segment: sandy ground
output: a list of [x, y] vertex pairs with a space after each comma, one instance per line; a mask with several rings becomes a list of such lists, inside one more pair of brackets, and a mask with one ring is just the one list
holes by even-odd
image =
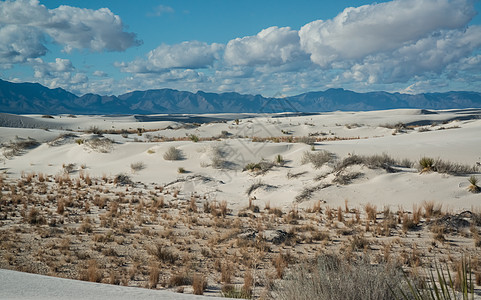
[[[66, 174], [73, 183], [88, 176], [110, 191], [98, 192], [108, 198], [121, 191], [132, 197], [141, 190], [156, 197], [162, 196], [167, 203], [179, 203], [171, 210], [178, 212], [188, 205], [189, 200], [196, 196], [198, 206], [205, 201], [216, 203], [226, 202], [232, 219], [254, 205], [267, 212], [269, 208], [278, 208], [286, 214], [296, 209], [306, 213], [319, 203], [323, 212], [322, 222], [326, 222], [326, 211], [347, 206], [345, 218], [353, 218], [358, 210], [364, 217], [366, 205], [375, 206], [379, 212], [413, 213], [427, 203], [432, 203], [446, 214], [455, 215], [465, 211], [481, 213], [481, 195], [468, 191], [468, 177], [478, 174], [476, 168], [481, 162], [481, 110], [474, 109], [438, 111], [414, 110], [413, 109], [365, 112], [337, 112], [298, 116], [286, 114], [254, 115], [214, 115], [200, 116], [210, 123], [185, 122], [186, 116], [174, 118], [160, 115], [140, 118], [133, 116], [50, 116], [31, 115], [19, 116], [0, 113], [0, 141], [3, 145], [0, 166], [5, 182], [14, 185], [28, 177], [50, 176], [52, 183]], [[421, 172], [417, 162], [424, 157], [440, 159], [458, 167], [455, 172]], [[339, 164], [347, 158], [385, 155], [394, 161], [388, 166], [374, 167], [364, 162], [340, 168]], [[473, 240], [476, 236], [475, 229], [461, 237], [460, 244], [467, 243], [469, 254], [480, 254], [480, 248], [474, 246]], [[305, 156], [328, 152], [331, 156], [331, 160], [317, 167]], [[134, 184], [127, 192], [112, 181], [119, 174], [127, 175]], [[5, 213], [0, 229], [7, 231], [21, 221]], [[172, 147], [179, 149], [182, 157], [177, 160], [166, 160], [163, 155]], [[275, 221], [272, 229], [289, 229], [290, 225]], [[322, 228], [341, 229], [346, 225], [332, 222]], [[425, 239], [418, 242], [428, 249], [432, 236], [427, 233]], [[448, 251], [461, 255], [457, 245]], [[245, 270], [241, 268], [238, 275], [240, 284]], [[421, 223], [428, 224], [430, 217], [423, 216]], [[95, 195], [91, 187], [85, 187], [85, 192]], [[309, 253], [309, 246], [302, 247], [302, 253]], [[11, 194], [3, 188], [4, 199]], [[200, 215], [199, 219], [208, 221], [209, 217]], [[100, 227], [93, 232], [106, 233]], [[150, 291], [141, 291], [150, 298]], [[144, 202], [149, 205], [151, 199], [147, 197]], [[51, 202], [53, 209], [57, 207], [57, 202]], [[317, 225], [314, 217], [311, 223]], [[55, 276], [70, 277], [66, 274]]]

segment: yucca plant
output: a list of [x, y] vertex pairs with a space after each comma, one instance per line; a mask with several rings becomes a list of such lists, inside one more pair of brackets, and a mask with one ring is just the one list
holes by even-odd
[[481, 189], [478, 185], [479, 180], [476, 176], [472, 175], [471, 175], [468, 180], [470, 184], [469, 188], [468, 186], [468, 191], [472, 192], [473, 193], [479, 193], [481, 190]]
[[419, 164], [421, 168], [421, 173], [429, 172], [433, 171], [434, 163], [434, 159], [428, 157], [424, 157], [419, 160]]
[[275, 163], [279, 165], [283, 165], [284, 163], [284, 159], [279, 153], [275, 158]]
[[406, 277], [409, 289], [405, 290], [400, 290], [401, 298], [392, 290], [394, 298], [398, 300], [404, 299], [405, 300], [411, 299], [420, 300], [447, 300], [458, 299], [467, 300], [474, 299], [474, 285], [472, 277], [470, 260], [467, 261], [463, 256], [461, 262], [461, 266], [457, 271], [457, 281], [453, 280], [448, 267], [446, 267], [446, 274], [441, 266], [436, 265], [434, 271], [431, 271], [425, 282], [425, 287], [421, 288], [414, 284], [413, 281]]

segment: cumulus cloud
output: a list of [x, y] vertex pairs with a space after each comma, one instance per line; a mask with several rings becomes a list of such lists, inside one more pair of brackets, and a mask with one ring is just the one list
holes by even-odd
[[397, 0], [389, 2], [363, 6], [355, 8], [347, 8], [332, 20], [323, 21], [319, 20], [309, 23], [302, 27], [299, 32], [301, 47], [311, 55], [311, 60], [322, 67], [329, 67], [332, 62], [339, 60], [362, 59], [367, 56], [381, 52], [391, 51], [403, 46], [407, 43], [412, 43], [429, 35], [436, 31], [446, 29], [454, 29], [466, 26], [475, 14], [472, 1], [458, 0]]
[[301, 50], [299, 36], [296, 30], [286, 27], [281, 28], [274, 26], [260, 31], [257, 35], [234, 39], [228, 42], [225, 50], [224, 59], [230, 65], [250, 66], [255, 65], [268, 65], [277, 66], [304, 60], [308, 58], [305, 52]]
[[115, 15], [107, 7], [96, 10], [78, 8], [64, 5], [54, 9], [48, 9], [43, 5], [39, 4], [38, 0], [8, 0], [0, 3], [0, 60], [12, 60], [16, 62], [24, 62], [30, 58], [40, 57], [46, 54], [45, 35], [49, 36], [56, 42], [64, 46], [64, 51], [70, 52], [74, 49], [88, 49], [92, 51], [123, 51], [130, 47], [140, 44], [134, 33], [125, 32], [123, 24], [119, 16]]
[[187, 41], [179, 44], [169, 45], [161, 45], [148, 53], [146, 59], [139, 59], [126, 63], [124, 62], [115, 64], [124, 72], [141, 73], [160, 73], [165, 72], [171, 69], [197, 69], [212, 66], [215, 60], [219, 58], [219, 53], [224, 47], [223, 45], [214, 43], [212, 44], [196, 41]]
[[26, 27], [12, 24], [0, 27], [0, 63], [10, 64], [13, 63], [24, 63], [27, 59], [39, 57], [45, 55], [48, 49], [43, 45], [44, 39], [42, 32], [36, 28], [32, 27]]
[[351, 69], [345, 72], [345, 77], [359, 81], [366, 81], [369, 83], [381, 83], [405, 82], [414, 76], [432, 73], [438, 75], [447, 69], [451, 64], [455, 64], [461, 61], [465, 61], [475, 49], [481, 47], [481, 26], [473, 26], [463, 30], [452, 30], [439, 32], [430, 36], [399, 48], [391, 53], [384, 53], [367, 57], [362, 62], [354, 64]]

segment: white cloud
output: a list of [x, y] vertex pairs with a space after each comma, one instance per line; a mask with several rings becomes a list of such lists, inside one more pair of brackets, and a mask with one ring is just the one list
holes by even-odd
[[399, 48], [391, 53], [384, 53], [366, 57], [362, 62], [354, 64], [351, 69], [346, 71], [344, 75], [349, 79], [353, 79], [357, 81], [366, 81], [369, 83], [384, 83], [405, 82], [416, 76], [433, 74], [438, 75], [442, 73], [451, 65], [465, 60], [473, 51], [481, 46], [481, 26], [473, 26], [463, 30], [456, 30], [442, 31]]
[[165, 5], [159, 5], [155, 7], [153, 13], [150, 13], [147, 15], [152, 16], [160, 16], [164, 14], [170, 13], [174, 13], [174, 9], [172, 7]]
[[319, 20], [304, 25], [299, 32], [301, 47], [311, 55], [311, 60], [320, 66], [326, 68], [333, 62], [341, 60], [351, 60], [362, 59], [369, 55], [395, 50], [405, 45], [427, 37], [435, 31], [446, 29], [453, 29], [463, 27], [468, 23], [475, 14], [472, 1], [466, 0], [397, 0], [389, 2], [363, 6], [355, 8], [347, 8], [332, 20], [325, 21]]
[[23, 63], [28, 59], [42, 56], [46, 54], [47, 50], [43, 43], [44, 39], [41, 31], [33, 27], [27, 27], [16, 25], [7, 25], [0, 28], [0, 63], [10, 64], [15, 63]]
[[274, 26], [260, 31], [257, 35], [234, 39], [228, 42], [225, 50], [224, 59], [227, 64], [234, 65], [248, 66], [259, 65], [267, 65], [278, 66], [307, 59], [307, 55], [300, 49], [299, 36], [296, 30], [286, 27], [281, 28]]
[[219, 58], [219, 53], [224, 47], [223, 45], [214, 43], [210, 45], [206, 43], [197, 41], [190, 41], [172, 45], [161, 45], [148, 53], [146, 59], [139, 59], [126, 63], [117, 63], [116, 66], [120, 67], [122, 71], [136, 73], [159, 73], [166, 72], [171, 69], [196, 69], [208, 67], [213, 65], [215, 60]]
[[140, 43], [134, 33], [124, 32], [123, 24], [119, 16], [115, 15], [107, 7], [96, 10], [78, 8], [64, 5], [54, 9], [48, 9], [36, 0], [21, 0], [11, 1], [0, 2], [0, 62], [11, 59], [16, 63], [24, 62], [28, 59], [44, 56], [46, 51], [44, 35], [48, 35], [56, 42], [64, 46], [64, 51], [70, 52], [74, 49], [88, 49], [92, 51], [123, 51]]
[[29, 60], [30, 65], [32, 66], [35, 72], [35, 77], [39, 79], [44, 78], [57, 77], [70, 78], [75, 70], [70, 60], [66, 59], [56, 58], [55, 62], [45, 62], [40, 58], [38, 58]]
[[97, 70], [93, 72], [93, 75], [99, 77], [106, 77], [109, 75], [105, 72], [100, 70]]

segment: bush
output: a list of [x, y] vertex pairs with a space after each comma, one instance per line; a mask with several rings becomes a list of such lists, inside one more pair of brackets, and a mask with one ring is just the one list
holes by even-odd
[[172, 146], [164, 153], [163, 158], [166, 160], [182, 160], [183, 158], [183, 154], [181, 150], [173, 146]]
[[304, 164], [308, 163], [312, 163], [314, 168], [317, 169], [321, 167], [326, 163], [331, 161], [333, 158], [333, 154], [325, 150], [320, 150], [322, 151], [315, 152], [305, 151], [301, 160], [301, 163]]
[[103, 153], [107, 153], [113, 150], [113, 141], [107, 138], [94, 138], [85, 142], [85, 144], [91, 148], [92, 150]]
[[345, 158], [341, 161], [335, 166], [335, 171], [340, 171], [351, 165], [364, 165], [372, 169], [384, 169], [389, 172], [394, 172], [393, 166], [397, 166], [410, 167], [412, 163], [408, 160], [404, 160], [401, 162], [396, 161], [395, 159], [384, 153], [381, 155], [372, 155], [368, 156], [352, 155]]
[[271, 295], [271, 299], [318, 299], [341, 300], [390, 299], [401, 297], [401, 291], [407, 287], [401, 270], [392, 266], [384, 265], [371, 265], [367, 259], [352, 263], [347, 262], [336, 256], [330, 255], [322, 255], [318, 259], [316, 264], [298, 266], [285, 276], [285, 280], [274, 284]]
[[439, 158], [435, 159], [427, 157], [424, 157], [419, 160], [419, 165], [418, 169], [419, 169], [421, 173], [430, 172], [432, 171], [440, 173], [444, 173], [452, 175], [460, 175], [471, 174], [477, 172], [477, 166], [472, 166], [456, 163], [445, 161]]
[[132, 171], [135, 172], [142, 170], [146, 167], [144, 163], [142, 162], [134, 162], [136, 163], [131, 163], [130, 168], [131, 166]]

